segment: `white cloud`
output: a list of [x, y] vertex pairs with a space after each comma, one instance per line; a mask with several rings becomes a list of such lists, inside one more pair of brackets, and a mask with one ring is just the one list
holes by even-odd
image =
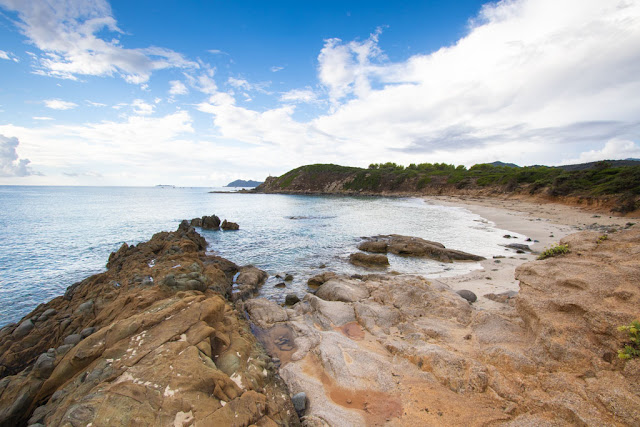
[[183, 82], [177, 80], [169, 81], [170, 85], [169, 94], [174, 95], [184, 95], [188, 93], [188, 89]]
[[89, 106], [96, 107], [106, 107], [107, 105], [103, 103], [95, 102], [88, 100], [86, 100], [86, 102]]
[[44, 101], [46, 107], [51, 109], [60, 110], [68, 110], [77, 107], [77, 104], [73, 102], [60, 100], [61, 99], [52, 99], [48, 100]]
[[16, 149], [20, 143], [17, 137], [7, 137], [1, 134], [0, 135], [0, 177], [23, 177], [33, 174], [29, 166], [30, 160], [28, 159], [19, 159]]
[[43, 121], [47, 121], [54, 120], [53, 118], [44, 116], [35, 116], [31, 118], [34, 120]]
[[[434, 52], [415, 55], [402, 62], [390, 62], [378, 46], [379, 31], [363, 41], [327, 40], [318, 57], [318, 78], [328, 93], [333, 108], [326, 114], [306, 122], [295, 121], [292, 110], [281, 108], [260, 112], [246, 110], [234, 105], [203, 108], [214, 115], [214, 123], [222, 135], [247, 142], [291, 146], [309, 155], [296, 160], [298, 164], [329, 160], [339, 154], [341, 163], [365, 165], [373, 161], [394, 161], [406, 164], [418, 161], [445, 161], [465, 165], [499, 159], [520, 164], [557, 163], [559, 159], [578, 157], [585, 149], [613, 139], [637, 141], [640, 130], [640, 97], [630, 95], [640, 92], [640, 2], [591, 0], [507, 0], [485, 6], [467, 34], [453, 45]], [[276, 116], [278, 120], [266, 121], [267, 116]]]
[[562, 162], [562, 164], [571, 164], [591, 162], [603, 160], [617, 160], [631, 158], [640, 158], [640, 146], [630, 140], [612, 139], [605, 143], [601, 150], [591, 150], [580, 153], [579, 157]]
[[315, 92], [308, 88], [306, 89], [295, 89], [285, 92], [281, 94], [280, 99], [283, 102], [298, 102], [309, 103], [317, 101], [317, 96]]
[[272, 66], [270, 69], [271, 71], [275, 73], [276, 72], [283, 70], [285, 68], [282, 66]]
[[240, 89], [246, 91], [255, 91], [266, 94], [270, 94], [266, 89], [270, 84], [270, 82], [251, 83], [244, 79], [239, 78], [229, 77], [227, 81], [228, 84], [237, 89]]
[[207, 50], [207, 52], [208, 52], [215, 55], [221, 54], [223, 55], [227, 55], [229, 54], [221, 50], [215, 49]]
[[13, 53], [0, 50], [0, 59], [9, 60], [16, 62], [16, 63], [20, 61], [19, 60]]
[[106, 76], [120, 75], [128, 83], [141, 84], [146, 82], [153, 71], [170, 67], [185, 68], [199, 68], [198, 64], [186, 59], [180, 54], [171, 50], [157, 47], [151, 47], [143, 49], [128, 49], [121, 46], [118, 38], [108, 40], [102, 39], [97, 35], [107, 32], [117, 36], [122, 33], [112, 15], [111, 9], [106, 0], [53, 0], [47, 1], [0, 0], [0, 5], [9, 10], [17, 12], [19, 20], [16, 24], [22, 33], [43, 53], [36, 57], [38, 68], [35, 73], [67, 79], [77, 80], [77, 75]]
[[138, 115], [149, 115], [153, 114], [155, 107], [154, 105], [147, 103], [144, 101], [140, 99], [135, 99], [132, 103], [131, 105], [133, 108], [134, 113]]

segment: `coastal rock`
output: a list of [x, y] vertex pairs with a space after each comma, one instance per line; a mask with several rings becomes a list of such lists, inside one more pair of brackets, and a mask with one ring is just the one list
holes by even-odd
[[[287, 389], [273, 371], [270, 359], [257, 343], [242, 315], [223, 298], [224, 294], [210, 289], [215, 285], [231, 290], [233, 277], [239, 271], [231, 264], [204, 252], [205, 246], [192, 228], [181, 225], [177, 232], [156, 234], [150, 241], [134, 246], [125, 245], [111, 256], [107, 271], [90, 277], [74, 285], [67, 299], [60, 297], [38, 307], [28, 318], [38, 316], [38, 326], [19, 338], [13, 335], [0, 341], [0, 364], [2, 368], [0, 384], [0, 425], [23, 425], [38, 423], [46, 425], [170, 425], [185, 423], [208, 425], [300, 425]], [[133, 277], [153, 276], [156, 283], [164, 283], [169, 275], [210, 284], [202, 290], [163, 286], [139, 286]], [[251, 267], [244, 270], [244, 282], [253, 287], [266, 275]]]
[[458, 290], [460, 291], [455, 292], [470, 303], [476, 302], [477, 298], [476, 294], [471, 291], [467, 290]]
[[287, 294], [285, 298], [285, 302], [284, 302], [286, 306], [290, 306], [295, 304], [299, 302], [300, 301], [299, 297], [295, 294]]
[[478, 310], [442, 283], [413, 276], [373, 274], [356, 279], [336, 275], [322, 284], [315, 295], [308, 294], [292, 309], [285, 309], [261, 338], [270, 354], [279, 361], [279, 372], [293, 393], [306, 392], [308, 405], [303, 419], [333, 425], [371, 425], [382, 424], [413, 425], [633, 425], [640, 424], [640, 360], [621, 361], [616, 355], [625, 338], [616, 328], [638, 317], [640, 302], [637, 280], [640, 269], [640, 230], [631, 228], [628, 232], [618, 232], [597, 244], [599, 233], [581, 233], [562, 240], [572, 249], [566, 256], [527, 263], [517, 269], [521, 291], [496, 296], [512, 302], [495, 311], [488, 309]]
[[520, 251], [531, 252], [531, 248], [528, 245], [524, 244], [510, 243], [512, 244], [508, 244], [504, 246], [511, 249], [519, 250]]
[[426, 240], [421, 238], [393, 234], [372, 237], [360, 244], [359, 248], [374, 252], [381, 251], [386, 246], [386, 251], [397, 255], [423, 257], [427, 257], [433, 259], [443, 262], [463, 261], [465, 260], [476, 261], [485, 260], [482, 257], [461, 251], [446, 248], [440, 243]]
[[309, 287], [311, 287], [315, 288], [320, 286], [327, 281], [337, 276], [337, 274], [333, 272], [326, 272], [319, 274], [308, 279], [307, 283]]
[[254, 295], [258, 291], [259, 287], [263, 285], [268, 276], [267, 273], [253, 266], [246, 266], [241, 269], [236, 280], [232, 296], [233, 301], [244, 300]]
[[12, 336], [15, 339], [20, 339], [24, 337], [31, 332], [31, 331], [35, 326], [32, 320], [30, 319], [26, 319], [28, 320], [25, 320], [13, 331]]
[[221, 228], [224, 230], [239, 230], [239, 226], [237, 223], [231, 222], [230, 222], [225, 219], [222, 223]]
[[389, 261], [386, 255], [378, 254], [366, 254], [362, 252], [358, 252], [350, 255], [348, 260], [353, 264], [357, 265], [372, 266], [389, 266]]
[[388, 244], [386, 241], [382, 241], [370, 240], [371, 241], [366, 241], [359, 244], [358, 249], [362, 251], [376, 253], [388, 253]]
[[204, 216], [202, 217], [200, 222], [203, 229], [208, 229], [215, 230], [219, 228], [220, 226], [220, 221], [219, 217], [215, 215], [210, 215], [212, 216]]

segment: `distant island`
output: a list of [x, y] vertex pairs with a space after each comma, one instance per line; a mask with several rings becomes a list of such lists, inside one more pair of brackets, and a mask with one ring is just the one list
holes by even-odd
[[262, 182], [251, 180], [235, 180], [225, 186], [226, 187], [256, 187], [261, 184], [264, 182]]

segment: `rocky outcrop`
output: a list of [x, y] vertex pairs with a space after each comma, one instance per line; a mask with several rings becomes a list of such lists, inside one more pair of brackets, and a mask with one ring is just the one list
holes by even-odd
[[371, 274], [358, 279], [331, 275], [313, 280], [321, 284], [315, 294], [308, 294], [291, 308], [283, 308], [268, 300], [253, 300], [245, 308], [268, 352], [280, 363], [279, 372], [293, 393], [305, 392], [308, 405], [302, 420], [309, 425], [465, 425], [639, 425], [640, 417], [640, 360], [619, 360], [616, 355], [625, 338], [616, 328], [640, 317], [640, 287], [640, 229], [632, 229], [599, 240], [596, 233], [580, 233], [561, 241], [571, 247], [570, 255], [525, 264], [517, 270], [521, 286], [519, 294], [504, 295], [505, 301], [517, 301], [496, 312], [477, 309], [441, 283], [411, 276]]
[[398, 255], [406, 256], [425, 257], [448, 263], [455, 261], [480, 261], [486, 258], [461, 251], [446, 248], [441, 243], [429, 241], [421, 238], [393, 234], [391, 235], [382, 235], [369, 238], [363, 242], [358, 247], [360, 250], [377, 253], [385, 253], [389, 252]]
[[237, 223], [231, 222], [230, 222], [225, 219], [222, 223], [221, 228], [221, 229], [226, 230], [237, 230], [239, 229], [239, 225]]
[[236, 223], [225, 220], [221, 221], [219, 217], [215, 215], [205, 216], [201, 218], [195, 218], [188, 222], [193, 227], [200, 227], [206, 230], [238, 230], [240, 226]]
[[66, 294], [36, 308], [18, 325], [5, 327], [0, 332], [0, 425], [142, 425], [297, 425], [298, 419], [287, 390], [275, 373], [271, 361], [256, 341], [243, 317], [226, 300], [233, 292], [233, 276], [238, 273], [253, 287], [255, 278], [261, 276], [254, 268], [242, 269], [227, 260], [205, 254], [206, 242], [184, 221], [175, 233], [157, 233], [150, 241], [133, 246], [124, 245], [109, 257], [108, 270], [69, 287]]
[[361, 252], [357, 252], [350, 255], [349, 258], [350, 263], [357, 265], [367, 266], [372, 267], [385, 267], [389, 265], [389, 261], [386, 255], [378, 254], [368, 254]]

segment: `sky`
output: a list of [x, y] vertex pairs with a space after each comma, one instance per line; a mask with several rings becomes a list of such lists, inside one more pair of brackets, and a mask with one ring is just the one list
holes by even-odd
[[465, 166], [498, 160], [523, 165], [559, 165], [607, 159], [640, 158], [640, 0], [610, 0], [396, 1], [212, 1], [0, 0], [0, 185], [25, 185], [222, 186], [235, 179], [262, 180], [305, 164], [326, 163], [365, 167], [372, 163], [395, 162], [401, 164], [442, 162]]

